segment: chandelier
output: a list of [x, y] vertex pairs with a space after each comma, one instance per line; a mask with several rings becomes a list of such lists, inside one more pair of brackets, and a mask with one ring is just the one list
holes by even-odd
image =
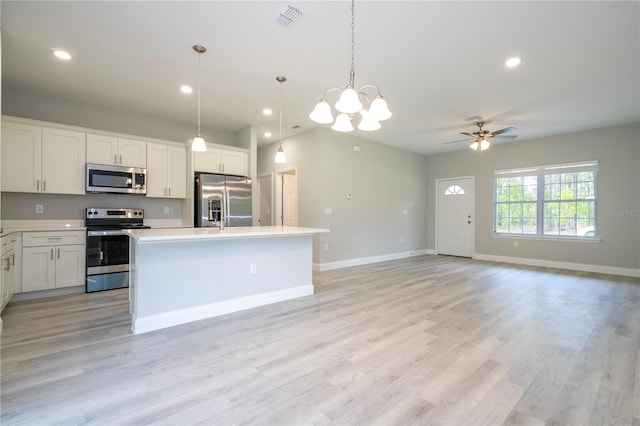
[[[332, 129], [341, 132], [349, 132], [354, 130], [352, 122], [358, 113], [362, 116], [357, 128], [364, 131], [373, 131], [381, 128], [380, 121], [386, 120], [392, 116], [379, 88], [373, 84], [366, 84], [355, 90], [354, 56], [355, 24], [355, 0], [352, 0], [351, 7], [351, 68], [348, 86], [344, 89], [335, 87], [327, 90], [312, 112], [309, 116], [312, 121], [321, 124], [328, 124], [333, 122]], [[335, 121], [329, 104], [326, 99], [327, 94], [334, 91], [341, 91], [339, 99], [335, 105], [338, 114]], [[373, 88], [378, 92], [372, 102], [363, 89]], [[360, 98], [366, 101], [366, 107], [360, 102]]]

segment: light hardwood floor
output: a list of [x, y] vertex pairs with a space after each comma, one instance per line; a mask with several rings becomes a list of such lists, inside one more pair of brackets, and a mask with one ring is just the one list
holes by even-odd
[[314, 274], [316, 295], [136, 336], [131, 334], [126, 290], [11, 303], [3, 314], [1, 390], [1, 424], [22, 424], [472, 424], [616, 424], [640, 426], [640, 279], [517, 266], [449, 257], [425, 256]]

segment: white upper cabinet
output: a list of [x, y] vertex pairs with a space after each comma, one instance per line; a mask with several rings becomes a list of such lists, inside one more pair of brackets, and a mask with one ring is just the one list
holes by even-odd
[[147, 197], [166, 198], [186, 198], [186, 149], [183, 147], [154, 143], [149, 142], [147, 146]]
[[147, 142], [138, 140], [121, 138], [113, 136], [101, 134], [96, 134], [88, 133], [87, 138], [86, 163], [91, 163], [128, 166], [133, 167], [146, 168], [147, 164]]
[[218, 146], [214, 147], [207, 145], [207, 152], [194, 152], [194, 171], [199, 172], [216, 173], [220, 174], [248, 176], [248, 154], [246, 150], [240, 149], [232, 149], [222, 148]]
[[85, 133], [74, 131], [3, 121], [2, 128], [2, 191], [13, 192], [45, 193], [60, 194], [84, 194]]
[[11, 192], [40, 192], [41, 176], [42, 127], [3, 121], [2, 126], [2, 153], [1, 157], [2, 191]]

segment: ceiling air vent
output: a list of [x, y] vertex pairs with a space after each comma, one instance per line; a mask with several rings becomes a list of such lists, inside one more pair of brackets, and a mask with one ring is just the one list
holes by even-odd
[[300, 10], [290, 5], [289, 5], [279, 13], [279, 14], [275, 19], [275, 23], [283, 27], [287, 27], [294, 23], [302, 14]]

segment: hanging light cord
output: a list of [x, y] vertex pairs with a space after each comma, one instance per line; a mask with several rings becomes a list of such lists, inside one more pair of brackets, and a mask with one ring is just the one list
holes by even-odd
[[201, 132], [200, 122], [201, 108], [201, 81], [200, 83], [201, 77], [201, 53], [203, 52], [198, 51], [198, 107], [197, 116], [198, 124], [197, 122], [198, 128], [198, 136], [200, 136]]
[[351, 87], [355, 87], [355, 65], [354, 67], [355, 45], [355, 0], [352, 0], [351, 9], [351, 61], [350, 84]]

